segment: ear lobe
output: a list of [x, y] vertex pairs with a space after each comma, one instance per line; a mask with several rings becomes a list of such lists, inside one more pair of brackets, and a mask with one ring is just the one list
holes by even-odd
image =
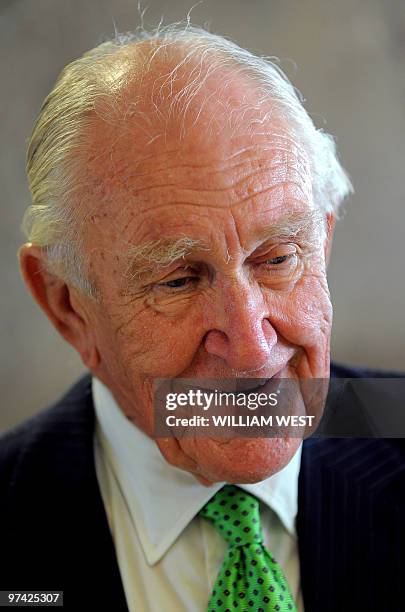
[[336, 216], [332, 213], [328, 213], [326, 216], [326, 234], [324, 246], [324, 251], [326, 266], [327, 267], [329, 263], [331, 252], [333, 240], [334, 231], [336, 220]]
[[74, 290], [60, 277], [48, 271], [42, 248], [27, 242], [18, 250], [21, 274], [34, 299], [47, 316], [57, 330], [80, 354], [84, 363], [89, 367], [95, 367], [98, 362], [98, 352], [93, 343], [93, 336], [86, 312], [81, 306], [80, 300], [72, 299]]

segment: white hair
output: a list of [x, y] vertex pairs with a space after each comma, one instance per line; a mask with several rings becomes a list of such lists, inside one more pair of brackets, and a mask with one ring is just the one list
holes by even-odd
[[184, 117], [190, 109], [194, 96], [201, 91], [208, 76], [218, 71], [241, 75], [253, 81], [258, 98], [257, 109], [265, 101], [270, 102], [286, 120], [288, 125], [297, 136], [309, 159], [314, 203], [321, 212], [337, 215], [342, 201], [353, 190], [350, 181], [339, 161], [333, 137], [321, 129], [317, 129], [305, 109], [300, 95], [277, 64], [268, 58], [258, 57], [227, 39], [186, 23], [157, 28], [150, 32], [140, 29], [136, 33], [117, 34], [113, 40], [102, 43], [65, 67], [43, 104], [33, 130], [27, 153], [27, 171], [32, 198], [32, 203], [25, 212], [22, 227], [29, 241], [43, 247], [49, 268], [84, 293], [92, 297], [98, 297], [95, 285], [86, 273], [84, 260], [81, 228], [86, 216], [85, 205], [79, 201], [72, 205], [77, 187], [80, 164], [78, 155], [86, 140], [86, 130], [99, 99], [108, 100], [108, 112], [113, 116], [121, 100], [120, 96], [128, 82], [128, 70], [120, 69], [119, 59], [125, 58], [130, 62], [133, 78], [152, 70], [153, 62], [177, 58], [175, 66], [168, 74], [160, 74], [155, 109], [159, 113], [159, 101], [165, 92], [172, 92], [178, 72], [186, 70], [187, 80], [171, 97], [168, 116]]

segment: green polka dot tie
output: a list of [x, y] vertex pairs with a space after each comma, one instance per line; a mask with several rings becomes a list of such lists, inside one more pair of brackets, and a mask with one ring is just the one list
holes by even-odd
[[297, 611], [296, 607], [281, 568], [264, 545], [260, 520], [258, 500], [234, 485], [225, 485], [201, 510], [200, 515], [209, 520], [230, 545], [219, 572], [208, 606], [208, 612], [230, 612], [236, 610], [258, 612], [277, 612]]

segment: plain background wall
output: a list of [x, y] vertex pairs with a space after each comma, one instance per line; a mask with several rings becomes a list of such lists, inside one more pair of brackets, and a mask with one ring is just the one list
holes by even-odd
[[[399, 0], [207, 0], [192, 9], [192, 22], [197, 25], [209, 25], [211, 30], [229, 37], [256, 53], [280, 57], [282, 66], [307, 100], [306, 104], [316, 124], [335, 135], [343, 162], [354, 182], [356, 193], [347, 204], [346, 213], [337, 229], [329, 277], [335, 309], [332, 355], [335, 360], [378, 367], [405, 370], [405, 83], [405, 3]], [[58, 397], [84, 369], [75, 353], [57, 334], [26, 291], [18, 272], [16, 252], [23, 239], [19, 226], [29, 197], [24, 170], [25, 144], [42, 101], [65, 64], [118, 31], [133, 30], [140, 22], [137, 2], [130, 0], [2, 0], [0, 7], [1, 132], [0, 148], [1, 212], [1, 398], [0, 431], [41, 409]], [[184, 0], [149, 0], [144, 24], [156, 25], [163, 13], [165, 24], [184, 18], [194, 3]]]

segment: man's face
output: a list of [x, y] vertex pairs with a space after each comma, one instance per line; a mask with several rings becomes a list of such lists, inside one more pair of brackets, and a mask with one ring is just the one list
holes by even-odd
[[[89, 164], [95, 201], [102, 201], [94, 208], [86, 234], [87, 261], [101, 293], [101, 302], [90, 307], [94, 335], [101, 362], [95, 373], [109, 386], [125, 414], [145, 432], [153, 433], [153, 383], [155, 378], [269, 378], [275, 375], [293, 378], [329, 377], [329, 347], [332, 311], [326, 279], [323, 219], [311, 223], [314, 214], [308, 160], [302, 147], [282, 124], [272, 124], [267, 132], [253, 136], [235, 136], [224, 129], [216, 140], [196, 131], [180, 143], [170, 139], [150, 145], [142, 155], [124, 138], [113, 145], [108, 164], [97, 159]], [[157, 442], [165, 458], [207, 481], [252, 482], [262, 480], [282, 468], [292, 457], [301, 441], [297, 438], [220, 440], [188, 437]], [[187, 253], [167, 265], [140, 265], [140, 258], [133, 262], [127, 256], [133, 246], [145, 246], [144, 254], [159, 239], [176, 242], [185, 236], [195, 241]]]

